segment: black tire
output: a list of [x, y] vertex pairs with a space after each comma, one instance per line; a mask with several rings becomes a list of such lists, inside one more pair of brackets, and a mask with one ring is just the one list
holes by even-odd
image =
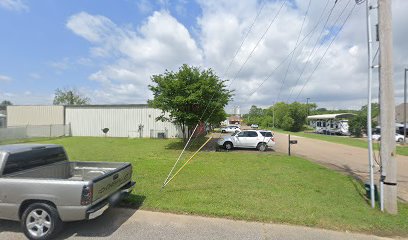
[[226, 133], [226, 131], [224, 130], [222, 130], [221, 133]]
[[399, 143], [403, 143], [403, 138], [399, 138], [398, 141]]
[[223, 145], [226, 150], [232, 150], [233, 146], [234, 145], [230, 142], [225, 142]]
[[257, 149], [262, 152], [266, 151], [267, 149], [267, 145], [264, 143], [260, 143], [257, 145]]
[[[56, 208], [48, 204], [44, 203], [33, 203], [27, 207], [24, 211], [22, 215], [21, 222], [21, 226], [25, 235], [28, 239], [35, 240], [44, 240], [53, 239], [60, 231], [62, 227], [62, 222], [59, 216], [58, 212]], [[38, 216], [38, 218], [35, 217]]]

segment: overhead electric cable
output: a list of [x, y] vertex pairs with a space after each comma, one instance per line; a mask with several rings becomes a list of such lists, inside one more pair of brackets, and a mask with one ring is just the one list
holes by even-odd
[[[308, 65], [308, 64], [312, 58], [313, 54], [319, 49], [320, 49], [321, 45], [316, 49], [317, 46], [321, 40], [321, 38], [326, 28], [328, 22], [332, 14], [335, 7], [338, 3], [337, 0], [331, 9], [329, 14], [321, 30], [319, 35], [316, 40], [311, 52], [309, 54], [298, 77], [294, 86], [298, 86], [297, 85], [302, 77]], [[289, 102], [290, 97], [291, 98], [294, 88], [291, 88], [291, 89], [286, 102]], [[349, 0], [341, 13], [339, 17], [343, 14], [344, 11], [347, 7], [351, 1], [352, 0]]]
[[[288, 66], [285, 73], [284, 77], [281, 82], [281, 87], [278, 93], [277, 99], [279, 99], [280, 95], [282, 89], [291, 65], [293, 58], [295, 54], [295, 52], [294, 51], [291, 55]], [[299, 42], [300, 37], [303, 29], [304, 25], [306, 19], [310, 8], [311, 2], [311, 0], [309, 0], [308, 6], [304, 16], [300, 30], [297, 38], [295, 46], [297, 46]], [[324, 8], [323, 13], [328, 4], [328, 1], [327, 1], [325, 9]]]
[[281, 5], [276, 14], [272, 19], [264, 32], [261, 37], [257, 42], [256, 44], [249, 54], [244, 62], [239, 69], [235, 74], [233, 78], [230, 82], [229, 87], [238, 75], [242, 70], [246, 64], [252, 56], [255, 51], [259, 45], [260, 43], [264, 38], [272, 25], [275, 21], [279, 15], [283, 7], [287, 1], [288, 0], [284, 0]]
[[309, 33], [305, 35], [302, 39], [298, 44], [298, 45], [294, 47], [290, 53], [278, 64], [264, 80], [259, 84], [257, 88], [252, 91], [248, 96], [248, 98], [258, 91], [260, 87], [262, 87], [265, 82], [270, 79], [277, 69], [278, 69], [286, 62], [293, 52], [295, 52], [300, 45], [315, 31], [320, 24], [320, 22], [324, 14], [324, 12], [327, 6], [327, 3], [326, 6], [320, 16], [318, 21]]
[[339, 30], [335, 35], [332, 40], [329, 44], [322, 56], [313, 70], [303, 85], [296, 98], [295, 99], [296, 102], [298, 98], [309, 81], [317, 69], [327, 53], [333, 43], [341, 31], [348, 20], [352, 14], [357, 4], [354, 4], [348, 15], [345, 20], [341, 26]]
[[[260, 7], [253, 21], [245, 35], [239, 47], [236, 51], [228, 66], [225, 71], [223, 75], [225, 76], [228, 72], [233, 62], [240, 51], [249, 34], [252, 30], [252, 29], [259, 17], [265, 5], [264, 0], [262, 0]], [[180, 160], [183, 154], [191, 141], [192, 137], [195, 133], [197, 129], [199, 124], [201, 121], [208, 107], [213, 99], [215, 95], [215, 92], [214, 92], [200, 118], [199, 121], [195, 127], [183, 149], [172, 168], [164, 182], [162, 187], [164, 187], [169, 179], [176, 166]]]
[[242, 41], [241, 42], [240, 46], [239, 46], [230, 62], [223, 74], [225, 77], [229, 70], [232, 65], [233, 62], [242, 48], [243, 45], [252, 29], [259, 17], [265, 5], [263, 0], [260, 5], [260, 9], [258, 10], [257, 14], [249, 28], [244, 37]]

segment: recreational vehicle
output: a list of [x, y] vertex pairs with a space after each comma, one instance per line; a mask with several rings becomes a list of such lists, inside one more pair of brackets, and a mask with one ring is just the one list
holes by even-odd
[[316, 133], [334, 135], [350, 135], [349, 130], [349, 128], [348, 119], [354, 116], [354, 114], [350, 113], [341, 113], [339, 114], [332, 114], [316, 115], [308, 116], [307, 119], [309, 122], [311, 127], [313, 127]]

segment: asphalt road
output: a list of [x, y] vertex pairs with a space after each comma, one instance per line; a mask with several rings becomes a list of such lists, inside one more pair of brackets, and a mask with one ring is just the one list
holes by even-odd
[[[368, 166], [368, 153], [367, 149], [340, 144], [319, 140], [291, 135], [291, 139], [298, 140], [298, 144], [294, 145], [291, 145], [291, 152], [293, 155], [297, 155], [323, 165], [346, 173], [352, 175], [365, 181], [368, 181], [369, 177]], [[400, 200], [408, 202], [408, 157], [406, 156], [397, 155], [398, 169], [398, 196]], [[275, 133], [276, 141], [276, 151], [287, 154], [288, 150], [288, 138], [287, 134]], [[379, 167], [377, 164], [375, 169], [376, 175], [376, 183], [378, 186], [379, 175]]]
[[[361, 240], [366, 240], [389, 239], [369, 235], [340, 232], [296, 226], [239, 221], [223, 219], [153, 212], [120, 208], [109, 209], [104, 215], [94, 220], [66, 224], [63, 231], [60, 236], [60, 239], [140, 239], [153, 240], [157, 239], [176, 240], [190, 239], [199, 240], [217, 239], [226, 240], [248, 239], [253, 240], [313, 240], [317, 239], [340, 240], [350, 239]], [[23, 234], [20, 231], [19, 224], [14, 222], [0, 220], [0, 239], [15, 240], [25, 239]]]

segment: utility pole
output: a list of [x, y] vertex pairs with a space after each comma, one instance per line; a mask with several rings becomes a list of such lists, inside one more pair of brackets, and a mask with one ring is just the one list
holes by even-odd
[[406, 112], [407, 96], [407, 73], [408, 69], [406, 67], [404, 70], [404, 146], [406, 143], [406, 134], [407, 134], [406, 130], [407, 116]]
[[372, 47], [371, 24], [371, 16], [370, 12], [371, 4], [371, 0], [366, 0], [366, 7], [367, 27], [367, 31], [368, 53], [368, 92], [367, 115], [367, 129], [368, 151], [369, 168], [370, 184], [370, 193], [371, 207], [375, 209], [375, 204], [374, 171], [373, 153], [372, 136], [372, 122], [371, 124], [372, 118], [371, 114], [372, 102], [372, 70], [373, 72], [372, 63]]
[[397, 163], [395, 157], [396, 152], [395, 133], [395, 106], [394, 93], [393, 72], [392, 49], [392, 19], [391, 0], [378, 0], [378, 11], [380, 50], [380, 88], [381, 130], [381, 148], [380, 153], [382, 161], [381, 174], [381, 184], [383, 189], [384, 207], [385, 211], [391, 214], [397, 214]]

